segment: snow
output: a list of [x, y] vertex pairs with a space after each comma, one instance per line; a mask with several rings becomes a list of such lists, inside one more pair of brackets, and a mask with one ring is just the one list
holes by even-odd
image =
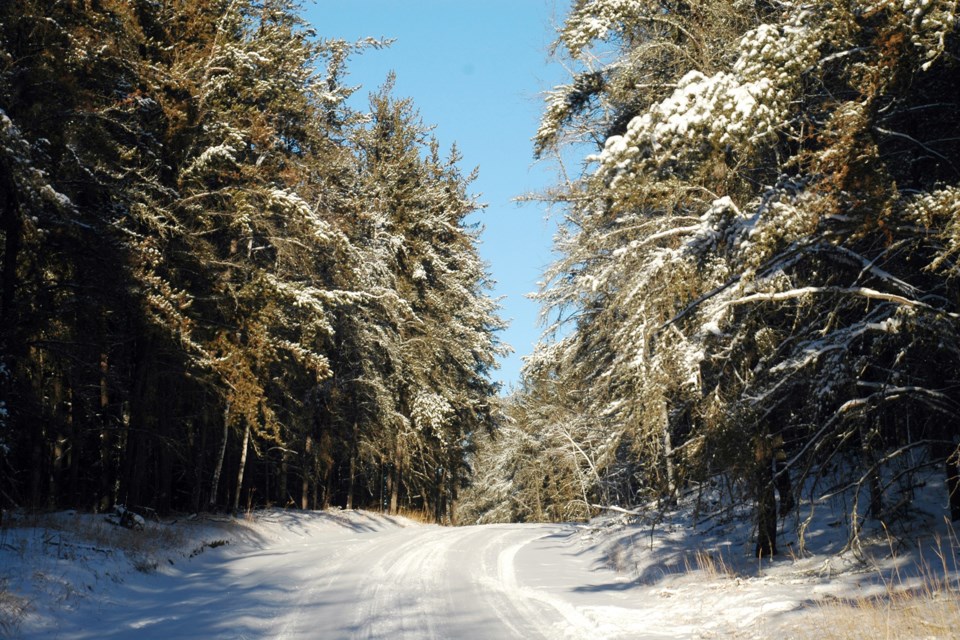
[[[61, 513], [39, 519], [19, 516], [0, 533], [0, 603], [26, 603], [12, 636], [24, 638], [390, 638], [634, 638], [792, 637], [821, 611], [819, 602], [884, 592], [894, 575], [906, 588], [915, 584], [917, 561], [937, 557], [933, 534], [952, 535], [934, 520], [928, 520], [926, 546], [892, 552], [885, 539], [863, 547], [859, 556], [842, 552], [848, 538], [833, 509], [804, 507], [784, 520], [780, 546], [788, 551], [771, 562], [752, 557], [751, 522], [719, 509], [713, 514], [697, 513], [690, 502], [654, 521], [625, 510], [611, 510], [587, 524], [516, 524], [452, 527], [420, 524], [404, 518], [360, 511], [259, 511], [244, 518], [207, 518], [163, 524], [148, 520], [143, 533], [106, 525], [102, 516]], [[804, 551], [792, 530], [800, 519], [805, 522]], [[936, 498], [927, 505], [932, 513], [943, 509]], [[931, 478], [931, 497], [943, 489]]]
[[[795, 99], [803, 89], [799, 80], [806, 70], [813, 68], [819, 58], [819, 49], [827, 35], [814, 22], [809, 11], [799, 10], [784, 27], [764, 23], [745, 34], [739, 42], [739, 55], [732, 69], [708, 76], [697, 70], [688, 71], [678, 82], [672, 94], [632, 119], [624, 135], [609, 136], [601, 153], [593, 158], [599, 163], [597, 175], [609, 178], [612, 190], [636, 176], [649, 173], [669, 175], [678, 167], [701, 160], [706, 148], [719, 155], [732, 148], [748, 156], [757, 144], [774, 139], [792, 128], [789, 124]], [[706, 144], [691, 144], [692, 139]]]

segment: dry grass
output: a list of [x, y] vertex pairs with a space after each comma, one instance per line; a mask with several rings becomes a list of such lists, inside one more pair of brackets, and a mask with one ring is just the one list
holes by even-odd
[[951, 536], [949, 547], [945, 549], [941, 540], [936, 540], [933, 551], [938, 566], [932, 567], [923, 562], [918, 568], [918, 577], [910, 580], [902, 578], [898, 570], [893, 578], [884, 581], [884, 593], [868, 597], [846, 598], [833, 598], [819, 602], [813, 613], [807, 617], [809, 633], [806, 637], [828, 640], [881, 639], [935, 639], [960, 637], [960, 585], [956, 580], [958, 546], [956, 537]]
[[833, 600], [821, 604], [816, 614], [809, 617], [810, 638], [844, 640], [860, 639], [955, 638], [960, 634], [960, 595], [954, 590], [947, 592], [933, 591], [929, 586], [865, 598]]
[[6, 590], [6, 581], [0, 581], [0, 636], [12, 635], [16, 632], [20, 625], [21, 621], [28, 610], [28, 602], [24, 599]]
[[724, 558], [722, 552], [718, 551], [709, 552], [701, 550], [697, 550], [694, 554], [692, 561], [689, 557], [684, 557], [686, 572], [696, 571], [700, 572], [710, 579], [735, 578], [739, 575], [732, 566], [727, 563]]
[[432, 512], [428, 512], [423, 510], [403, 508], [401, 506], [398, 510], [397, 515], [422, 524], [436, 524], [436, 521]]
[[186, 543], [181, 528], [154, 522], [148, 522], [142, 531], [128, 529], [107, 522], [105, 518], [80, 516], [69, 513], [55, 513], [28, 516], [19, 526], [28, 526], [46, 530], [45, 542], [50, 545], [59, 546], [64, 553], [69, 553], [71, 545], [83, 544], [93, 548], [118, 549], [133, 557], [163, 550], [180, 548]]

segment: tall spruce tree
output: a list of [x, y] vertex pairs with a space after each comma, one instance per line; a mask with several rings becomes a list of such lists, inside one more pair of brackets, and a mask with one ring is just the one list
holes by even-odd
[[465, 217], [477, 207], [465, 191], [471, 179], [460, 174], [456, 151], [445, 161], [408, 100], [393, 100], [385, 90], [371, 96], [371, 122], [361, 135], [358, 145], [364, 164], [368, 215], [377, 232], [376, 245], [388, 261], [387, 281], [399, 306], [394, 310], [389, 335], [380, 342], [382, 370], [378, 378], [386, 402], [375, 449], [385, 473], [390, 510], [396, 510], [402, 491], [421, 496], [423, 507], [446, 518], [466, 473], [463, 447], [474, 431], [489, 428], [496, 413], [493, 398], [496, 391], [488, 376], [500, 347], [492, 333], [502, 325], [486, 292], [486, 273], [475, 248], [476, 236], [465, 224]]

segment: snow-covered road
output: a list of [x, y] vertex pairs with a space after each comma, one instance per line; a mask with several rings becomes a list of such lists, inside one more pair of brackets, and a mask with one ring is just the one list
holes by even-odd
[[[361, 638], [496, 638], [585, 637], [596, 633], [596, 627], [582, 616], [570, 602], [551, 593], [557, 587], [544, 578], [562, 559], [551, 555], [563, 552], [571, 530], [560, 527], [524, 526], [456, 528], [413, 527], [366, 539], [337, 554], [337, 560], [308, 578], [294, 615], [287, 617], [278, 637], [309, 637], [312, 632], [320, 637]], [[529, 567], [528, 576], [540, 578], [532, 583], [517, 576]], [[310, 550], [304, 548], [302, 560], [309, 562]]]
[[[845, 539], [830, 523], [809, 527], [806, 540], [824, 552], [760, 562], [751, 555], [750, 521], [734, 522], [727, 528], [692, 528], [689, 512], [680, 510], [655, 526], [601, 517], [588, 524], [516, 524], [463, 527], [424, 525], [399, 517], [360, 511], [308, 511], [267, 509], [242, 518], [207, 516], [176, 522], [149, 522], [142, 533], [109, 525], [102, 516], [72, 512], [20, 518], [12, 527], [0, 529], [0, 636], [26, 640], [163, 639], [511, 639], [703, 639], [820, 638], [827, 629], [883, 629], [890, 621], [870, 619], [877, 610], [829, 604], [888, 592], [894, 578], [905, 589], [922, 589], [922, 575], [943, 558], [939, 547], [924, 543], [928, 555], [883, 556], [884, 539], [877, 538], [871, 568], [855, 557], [837, 554]], [[908, 637], [948, 637], [928, 629], [955, 629], [960, 607], [941, 609], [939, 602], [952, 603], [955, 591], [938, 586], [933, 598], [910, 600], [904, 612], [917, 611], [925, 633]], [[835, 637], [883, 637], [850, 631]]]
[[[96, 638], [450, 638], [454, 639], [659, 637], [663, 635], [639, 635], [633, 608], [643, 604], [621, 592], [618, 574], [602, 566], [582, 541], [575, 525], [495, 525], [457, 528], [419, 525], [397, 526], [383, 517], [345, 514], [335, 527], [284, 515], [271, 527], [252, 528], [235, 543], [206, 550], [194, 559], [174, 561], [153, 574], [131, 574], [59, 621], [52, 637], [77, 639]], [[632, 600], [616, 608], [618, 598]]]

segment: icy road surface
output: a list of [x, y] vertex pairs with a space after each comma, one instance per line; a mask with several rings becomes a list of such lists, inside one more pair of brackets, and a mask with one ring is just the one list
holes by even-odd
[[455, 639], [550, 638], [650, 638], [675, 637], [641, 632], [643, 600], [583, 542], [576, 525], [497, 525], [456, 528], [418, 525], [371, 515], [345, 511], [335, 526], [293, 516], [279, 516], [271, 527], [253, 526], [228, 545], [206, 549], [195, 558], [166, 562], [156, 573], [130, 573], [115, 585], [96, 584], [97, 594], [39, 634], [47, 638], [317, 638], [448, 638]]

